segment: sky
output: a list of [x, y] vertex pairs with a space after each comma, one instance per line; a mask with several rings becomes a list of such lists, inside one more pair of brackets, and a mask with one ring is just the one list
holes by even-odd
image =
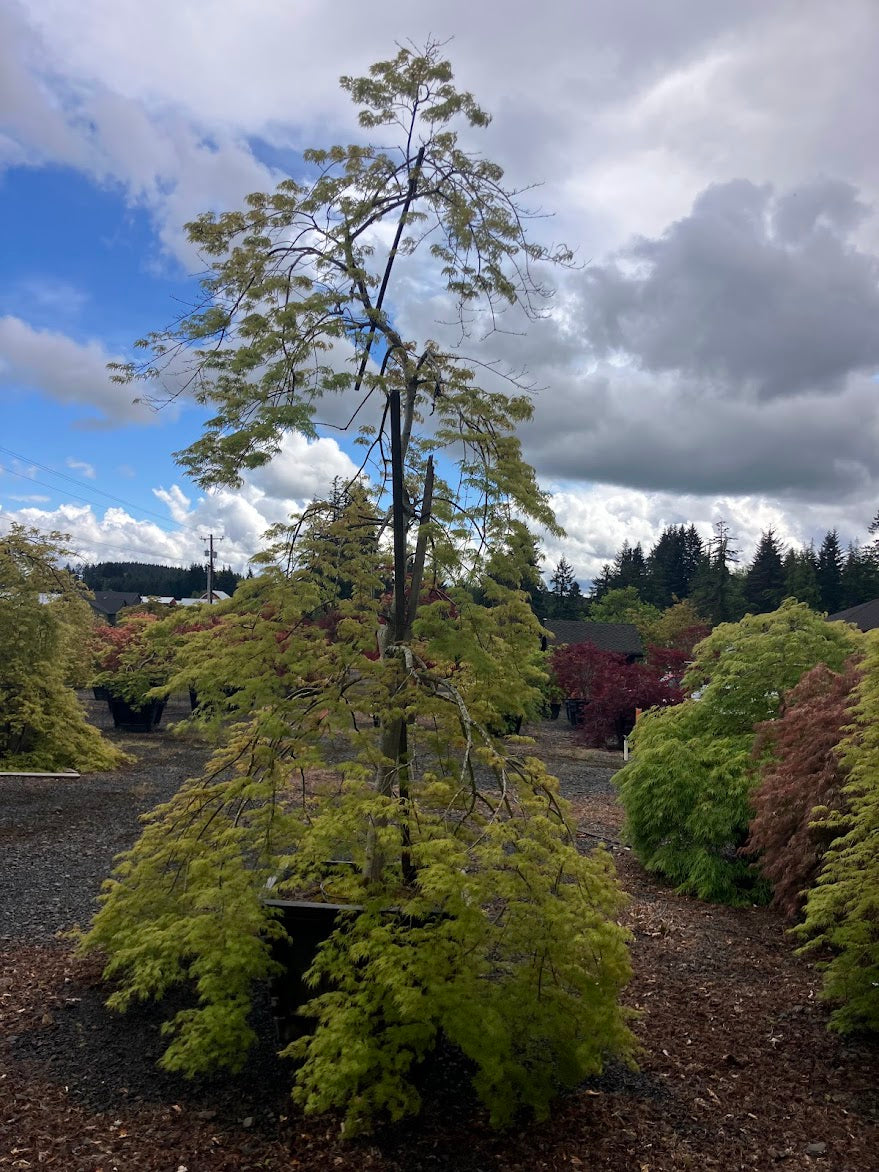
[[[14, 521], [67, 533], [82, 561], [141, 560], [183, 565], [203, 559], [204, 538], [214, 533], [220, 560], [242, 571], [266, 529], [354, 468], [351, 448], [332, 431], [312, 442], [291, 435], [273, 464], [249, 475], [241, 490], [206, 493], [188, 480], [172, 456], [199, 435], [202, 409], [181, 399], [157, 412], [111, 379], [106, 364], [134, 358], [133, 342], [195, 302], [202, 265], [182, 227], [203, 210], [229, 210], [301, 169], [302, 149], [357, 139], [356, 113], [337, 81], [395, 53], [398, 41], [447, 40], [458, 86], [472, 91], [494, 120], [470, 145], [502, 164], [511, 184], [542, 184], [528, 197], [552, 215], [537, 230], [576, 249], [577, 267], [557, 275], [552, 312], [523, 335], [500, 340], [502, 359], [527, 366], [535, 386], [535, 413], [520, 438], [567, 536], [545, 540], [547, 570], [564, 554], [584, 585], [626, 540], [649, 547], [666, 525], [694, 522], [705, 537], [722, 517], [744, 559], [769, 526], [785, 544], [803, 544], [836, 527], [844, 544], [864, 539], [879, 505], [879, 161], [875, 135], [879, 18], [875, 0], [590, 0], [370, 3], [307, 0], [5, 0], [0, 24], [0, 531]], [[435, 330], [432, 302], [413, 300], [401, 314], [413, 330]]]

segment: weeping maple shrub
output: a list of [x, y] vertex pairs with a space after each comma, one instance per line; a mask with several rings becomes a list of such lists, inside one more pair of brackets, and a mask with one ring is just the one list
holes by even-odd
[[844, 807], [840, 811], [819, 807], [813, 812], [818, 829], [834, 839], [825, 853], [821, 870], [806, 899], [803, 922], [793, 930], [808, 942], [801, 951], [818, 956], [818, 967], [824, 970], [822, 996], [835, 1005], [830, 1017], [830, 1027], [842, 1033], [865, 1031], [879, 1032], [879, 631], [870, 631], [866, 637], [866, 647], [848, 732], [841, 744], [842, 763], [848, 778], [843, 790]]
[[[376, 1114], [397, 1118], [420, 1105], [412, 1070], [443, 1034], [474, 1062], [474, 1084], [498, 1124], [524, 1105], [543, 1115], [556, 1092], [599, 1070], [608, 1053], [629, 1057], [633, 1043], [617, 995], [630, 974], [625, 933], [616, 921], [623, 902], [608, 853], [580, 854], [565, 801], [526, 741], [503, 740], [489, 731], [511, 704], [537, 704], [542, 682], [539, 627], [523, 594], [485, 581], [492, 605], [477, 605], [466, 588], [449, 588], [419, 612], [404, 664], [374, 656], [384, 600], [379, 551], [362, 543], [362, 497], [354, 529], [350, 513], [315, 506], [285, 559], [288, 569], [269, 568], [216, 608], [216, 627], [186, 633], [169, 686], [193, 682], [201, 695], [216, 696], [230, 679], [239, 689], [225, 699], [226, 736], [204, 773], [149, 816], [141, 839], [119, 862], [83, 947], [107, 952], [106, 976], [118, 984], [108, 1004], [122, 1011], [137, 999], [159, 998], [174, 984], [194, 982], [199, 1004], [174, 1016], [162, 1065], [190, 1076], [219, 1064], [239, 1067], [254, 1036], [248, 1019], [254, 982], [275, 971], [271, 943], [283, 932], [266, 895], [326, 900], [350, 908], [318, 953], [309, 978], [318, 993], [301, 1011], [317, 1018], [317, 1029], [284, 1051], [297, 1059], [293, 1095], [309, 1111], [343, 1107], [347, 1134], [365, 1129]], [[399, 719], [407, 726], [407, 755], [391, 794], [381, 792], [385, 763], [382, 726]], [[315, 774], [338, 779], [321, 790], [308, 782]]]
[[[342, 1109], [349, 1133], [419, 1107], [412, 1069], [442, 1033], [473, 1061], [478, 1091], [498, 1124], [524, 1105], [543, 1115], [553, 1095], [633, 1046], [617, 994], [629, 975], [626, 936], [616, 921], [622, 899], [608, 854], [580, 855], [557, 784], [527, 746], [491, 733], [541, 704], [540, 628], [517, 584], [527, 580], [530, 521], [560, 532], [517, 436], [533, 409], [527, 380], [500, 366], [484, 345], [499, 317], [527, 322], [547, 307], [547, 267], [572, 262], [569, 248], [539, 245], [526, 231], [531, 216], [494, 162], [459, 145], [457, 124], [470, 136], [490, 120], [471, 95], [457, 90], [439, 44], [431, 42], [341, 81], [378, 141], [303, 151], [302, 180], [285, 179], [274, 193], [250, 195], [240, 211], [199, 216], [187, 233], [208, 264], [203, 304], [142, 344], [146, 361], [117, 375], [190, 388], [209, 413], [201, 437], [177, 457], [202, 487], [238, 486], [244, 472], [272, 461], [292, 431], [313, 439], [320, 431], [324, 396], [342, 396], [336, 410], [357, 433], [373, 494], [352, 478], [340, 498], [314, 507], [283, 540], [277, 559], [221, 607], [222, 628], [189, 635], [176, 678], [208, 696], [226, 693], [229, 724], [208, 771], [150, 817], [140, 841], [118, 866], [85, 947], [105, 949], [118, 1008], [182, 981], [194, 981], [199, 1003], [171, 1022], [164, 1064], [190, 1074], [218, 1063], [239, 1064], [249, 1039], [250, 988], [272, 970], [271, 938], [281, 932], [265, 892], [317, 897], [348, 906], [311, 968], [315, 1031], [295, 1045], [294, 1095], [309, 1110]], [[414, 287], [443, 308], [435, 336], [403, 335]]]
[[664, 707], [678, 703], [683, 699], [683, 693], [674, 679], [665, 678], [665, 673], [647, 664], [628, 662], [625, 655], [601, 649], [590, 643], [568, 644], [554, 650], [551, 657], [551, 669], [567, 697], [586, 700], [577, 735], [591, 746], [605, 747], [610, 741], [619, 744], [635, 725], [636, 709]]
[[65, 534], [43, 534], [16, 524], [0, 540], [0, 754], [0, 766], [6, 770], [79, 771], [110, 769], [129, 759], [89, 724], [72, 688], [83, 684], [87, 675], [87, 649], [92, 628], [92, 613], [75, 578], [58, 564], [71, 555]]
[[808, 888], [813, 884], [828, 846], [838, 832], [815, 820], [816, 806], [838, 817], [848, 808], [844, 795], [845, 773], [838, 750], [851, 716], [851, 709], [860, 675], [857, 661], [851, 659], [838, 674], [822, 663], [809, 670], [784, 698], [782, 713], [775, 719], [758, 726], [752, 755], [760, 764], [759, 780], [750, 798], [754, 814], [742, 855], [754, 857], [759, 870], [772, 886], [772, 905], [792, 920], [800, 914]]
[[758, 779], [758, 764], [752, 753], [755, 726], [777, 716], [784, 696], [810, 668], [821, 662], [838, 671], [859, 645], [862, 635], [848, 624], [828, 622], [805, 605], [789, 598], [773, 613], [747, 616], [738, 623], [721, 624], [697, 646], [683, 682], [691, 696], [679, 705], [646, 714], [634, 731], [634, 755], [615, 778], [626, 814], [626, 832], [641, 862], [650, 870], [664, 875], [682, 891], [708, 900], [738, 904], [768, 900], [769, 886], [739, 852], [746, 839], [751, 816], [750, 796]]

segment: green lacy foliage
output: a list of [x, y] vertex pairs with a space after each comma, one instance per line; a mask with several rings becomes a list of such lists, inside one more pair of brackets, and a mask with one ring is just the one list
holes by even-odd
[[654, 630], [662, 617], [662, 611], [657, 607], [642, 600], [636, 587], [630, 586], [611, 589], [597, 601], [590, 604], [589, 621], [615, 623], [631, 623], [636, 627], [645, 645], [656, 642]]
[[838, 814], [848, 806], [842, 792], [845, 776], [837, 750], [850, 716], [850, 708], [860, 673], [853, 663], [840, 675], [821, 664], [816, 665], [785, 697], [783, 711], [777, 719], [758, 726], [753, 755], [762, 761], [759, 783], [750, 797], [754, 813], [744, 853], [757, 857], [757, 866], [772, 886], [772, 905], [791, 919], [800, 913], [807, 889], [813, 884], [828, 844], [838, 832], [817, 826], [813, 818], [816, 806]]
[[[252, 1036], [248, 1015], [252, 983], [273, 972], [271, 943], [281, 930], [264, 900], [273, 877], [272, 895], [325, 899], [363, 909], [338, 927], [319, 953], [312, 971], [316, 1031], [290, 1048], [301, 1064], [295, 1075], [295, 1097], [309, 1110], [343, 1109], [348, 1133], [363, 1129], [376, 1114], [396, 1118], [419, 1107], [412, 1069], [443, 1032], [476, 1064], [475, 1086], [498, 1124], [523, 1104], [544, 1115], [552, 1095], [600, 1069], [607, 1054], [631, 1055], [632, 1041], [617, 995], [630, 974], [625, 934], [616, 921], [623, 901], [607, 854], [580, 855], [557, 783], [521, 741], [499, 741], [487, 729], [503, 715], [540, 703], [539, 626], [522, 593], [485, 582], [493, 605], [477, 606], [465, 590], [429, 591], [406, 651], [377, 656], [383, 597], [377, 547], [350, 518], [315, 509], [289, 552], [293, 571], [266, 570], [185, 637], [171, 683], [194, 682], [206, 711], [196, 719], [219, 728], [220, 713], [233, 722], [205, 774], [151, 814], [141, 839], [117, 866], [84, 947], [107, 952], [106, 974], [119, 982], [110, 1004], [119, 1009], [190, 980], [198, 991], [198, 1005], [173, 1019], [164, 1065], [191, 1075], [219, 1064], [239, 1066]], [[383, 793], [385, 731], [401, 719], [407, 728], [407, 755]], [[327, 866], [340, 857], [354, 865]]]
[[649, 714], [635, 729], [633, 758], [617, 776], [629, 837], [643, 865], [669, 878], [679, 889], [705, 899], [737, 904], [766, 897], [769, 891], [739, 854], [751, 818], [750, 793], [756, 779], [756, 764], [752, 756], [754, 726], [777, 715], [783, 693], [793, 687], [805, 671], [821, 661], [837, 671], [860, 642], [860, 633], [842, 623], [828, 623], [804, 605], [788, 599], [777, 611], [720, 626], [696, 647], [693, 662], [683, 681], [686, 688], [699, 694], [677, 707]]
[[[194, 980], [200, 1002], [172, 1022], [164, 1064], [187, 1073], [242, 1059], [251, 983], [272, 971], [271, 938], [279, 929], [264, 901], [266, 890], [354, 905], [363, 910], [336, 930], [314, 966], [316, 1031], [297, 1047], [296, 1094], [308, 1109], [342, 1108], [349, 1132], [417, 1108], [410, 1069], [442, 1031], [475, 1060], [477, 1088], [498, 1123], [524, 1103], [542, 1114], [553, 1092], [598, 1068], [605, 1054], [629, 1054], [632, 1042], [617, 996], [629, 973], [625, 934], [615, 921], [622, 900], [606, 855], [580, 856], [556, 784], [521, 742], [499, 741], [492, 731], [539, 708], [544, 680], [538, 626], [525, 595], [536, 561], [528, 519], [560, 532], [516, 434], [532, 412], [527, 382], [481, 353], [465, 358], [460, 342], [490, 334], [500, 312], [538, 317], [549, 293], [537, 276], [572, 254], [533, 243], [525, 232], [529, 216], [495, 164], [460, 148], [452, 119], [483, 127], [488, 118], [469, 94], [457, 92], [438, 44], [405, 50], [341, 85], [360, 104], [361, 126], [380, 128], [380, 143], [304, 151], [308, 176], [248, 198], [244, 211], [202, 215], [187, 231], [210, 265], [203, 307], [143, 342], [148, 361], [119, 375], [151, 379], [169, 367], [212, 412], [200, 439], [178, 457], [202, 486], [233, 483], [274, 456], [290, 430], [314, 436], [313, 415], [323, 394], [348, 394], [352, 428], [359, 425], [364, 468], [377, 476], [376, 500], [356, 481], [277, 534], [276, 562], [188, 632], [167, 686], [194, 686], [199, 696], [198, 722], [220, 745], [207, 772], [151, 816], [140, 841], [120, 864], [85, 947], [106, 949], [118, 1006]], [[447, 349], [431, 338], [403, 338], [391, 306], [403, 304], [411, 285], [392, 281], [422, 244], [434, 264], [418, 270], [460, 323], [461, 337]], [[172, 643], [192, 619], [157, 624], [152, 640]], [[367, 399], [382, 410], [377, 429], [359, 410]]]
[[849, 812], [840, 813], [818, 810], [819, 828], [838, 836], [828, 850], [817, 883], [807, 895], [804, 923], [796, 930], [810, 941], [803, 950], [832, 955], [820, 962], [825, 971], [823, 997], [836, 1004], [829, 1023], [842, 1033], [858, 1030], [879, 1031], [879, 634], [874, 631], [867, 636], [867, 647], [854, 715], [854, 726], [842, 746], [849, 779], [844, 791]]
[[43, 534], [15, 525], [0, 541], [0, 756], [0, 766], [5, 769], [86, 771], [113, 768], [126, 758], [89, 725], [72, 687], [82, 683], [86, 673], [87, 647], [92, 624], [91, 612], [71, 574], [58, 568], [58, 562], [69, 555], [63, 534]]

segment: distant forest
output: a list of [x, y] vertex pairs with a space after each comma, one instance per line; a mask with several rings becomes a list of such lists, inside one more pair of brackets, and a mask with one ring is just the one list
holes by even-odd
[[[624, 542], [612, 563], [606, 563], [587, 596], [582, 593], [569, 563], [562, 557], [548, 583], [531, 588], [532, 603], [539, 618], [603, 618], [608, 608], [602, 602], [610, 592], [625, 590], [630, 600], [664, 609], [676, 601], [689, 599], [699, 613], [713, 624], [740, 619], [746, 613], [764, 613], [776, 609], [785, 597], [794, 597], [818, 610], [831, 614], [879, 597], [879, 539], [864, 546], [852, 545], [843, 551], [836, 529], [828, 532], [817, 550], [813, 545], [785, 550], [771, 529], [762, 535], [751, 563], [741, 565], [727, 526], [719, 521], [712, 538], [704, 542], [693, 525], [668, 526], [647, 554], [640, 546]], [[870, 530], [874, 534], [879, 526], [875, 521]]]
[[[207, 579], [205, 566], [198, 563], [191, 564], [188, 569], [138, 562], [104, 562], [85, 565], [79, 572], [79, 577], [92, 591], [118, 591], [177, 598], [201, 596], [207, 589]], [[214, 589], [232, 594], [241, 578], [228, 567], [214, 570]]]

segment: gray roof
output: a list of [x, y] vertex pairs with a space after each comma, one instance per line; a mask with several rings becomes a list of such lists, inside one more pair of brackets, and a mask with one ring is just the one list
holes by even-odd
[[644, 650], [643, 643], [636, 627], [629, 623], [610, 623], [562, 620], [544, 620], [543, 625], [555, 638], [549, 645], [556, 647], [567, 644], [590, 643], [602, 650], [615, 652], [630, 656], [643, 656]]
[[879, 598], [877, 598], [828, 616], [828, 621], [841, 621], [853, 624], [863, 632], [879, 628]]
[[87, 600], [94, 610], [106, 615], [115, 615], [125, 606], [140, 604], [141, 598], [140, 593], [113, 591], [94, 591], [94, 598]]

